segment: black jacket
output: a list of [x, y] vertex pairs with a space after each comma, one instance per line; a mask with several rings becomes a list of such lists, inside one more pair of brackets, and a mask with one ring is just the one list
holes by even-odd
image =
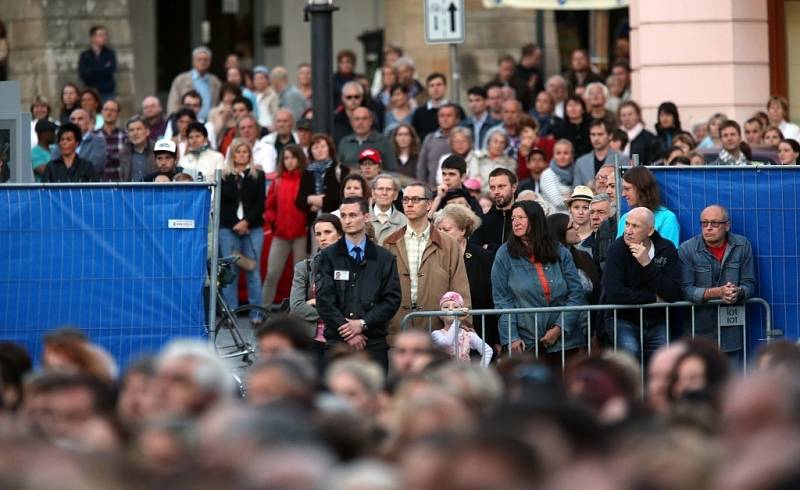
[[71, 167], [68, 170], [61, 156], [52, 160], [48, 163], [42, 176], [42, 182], [47, 183], [72, 183], [97, 182], [98, 178], [91, 162], [80, 157], [76, 156]]
[[[674, 302], [682, 299], [681, 278], [681, 265], [676, 248], [670, 241], [661, 237], [658, 232], [654, 232], [651, 238], [655, 248], [654, 258], [646, 267], [642, 267], [633, 256], [622, 236], [616, 239], [610, 249], [603, 277], [603, 285], [606, 304], [644, 304], [657, 302], [656, 295], [666, 302]], [[655, 308], [644, 310], [645, 327], [663, 322], [665, 317], [665, 309]], [[639, 310], [620, 310], [618, 318], [639, 325]]]
[[115, 52], [112, 48], [103, 47], [97, 56], [91, 48], [80, 54], [78, 70], [81, 79], [85, 85], [96, 88], [103, 95], [113, 94], [115, 91], [115, 84], [114, 75], [117, 69], [117, 62]]
[[630, 143], [630, 155], [639, 154], [640, 164], [643, 165], [649, 165], [656, 160], [661, 157], [662, 152], [661, 141], [657, 136], [647, 130], [642, 130], [640, 134], [632, 141]]
[[[341, 182], [349, 173], [350, 167], [336, 163], [327, 168], [323, 178], [324, 186], [323, 194], [324, 192], [322, 211], [326, 213], [332, 212], [338, 209], [341, 201]], [[295, 202], [295, 206], [302, 211], [306, 212], [308, 216], [308, 224], [313, 223], [317, 213], [310, 210], [307, 200], [308, 196], [316, 194], [314, 176], [312, 172], [305, 170], [301, 176], [301, 181], [300, 188]]]
[[482, 224], [469, 239], [472, 243], [482, 248], [487, 245], [486, 249], [493, 253], [507, 240], [511, 232], [511, 210], [500, 211], [495, 204], [487, 213], [482, 216]]
[[[464, 253], [464, 262], [469, 284], [473, 309], [494, 309], [492, 293], [491, 272], [493, 262], [493, 257], [491, 253], [469, 242]], [[494, 315], [485, 316], [485, 342], [492, 344], [500, 343], [497, 329], [498, 317]], [[475, 316], [473, 325], [477, 335], [482, 336], [483, 330], [483, 319]]]
[[[367, 339], [367, 347], [388, 347], [386, 340], [388, 325], [400, 306], [401, 300], [401, 290], [395, 257], [390, 252], [367, 239], [363, 261], [358, 265], [348, 253], [345, 238], [319, 252], [315, 262], [315, 280], [317, 308], [320, 318], [325, 323], [325, 337], [328, 343], [344, 342], [337, 329], [351, 319], [363, 319], [367, 325], [367, 330], [363, 333]], [[334, 276], [337, 271], [345, 272], [348, 278], [336, 280]]]
[[554, 122], [553, 134], [556, 140], [563, 139], [569, 140], [573, 145], [575, 158], [586, 154], [593, 150], [589, 136], [590, 116], [587, 114], [583, 116], [581, 123], [576, 125], [565, 119], [559, 119]]
[[265, 175], [263, 171], [256, 169], [257, 175], [255, 179], [250, 176], [251, 169], [247, 169], [240, 183], [237, 183], [238, 175], [230, 174], [222, 179], [221, 186], [220, 227], [225, 228], [233, 228], [239, 221], [236, 215], [239, 203], [242, 202], [244, 213], [244, 218], [248, 223], [250, 229], [263, 226], [264, 222], [265, 200]]

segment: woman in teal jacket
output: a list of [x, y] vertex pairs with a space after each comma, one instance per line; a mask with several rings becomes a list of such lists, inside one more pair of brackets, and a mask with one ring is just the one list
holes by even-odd
[[[566, 306], [575, 306], [585, 304], [580, 278], [570, 252], [553, 238], [548, 228], [543, 210], [537, 203], [529, 201], [519, 201], [512, 208], [512, 233], [507, 242], [498, 249], [492, 269], [493, 298], [497, 309]], [[553, 312], [549, 313], [502, 315], [499, 322], [499, 333], [502, 344], [508, 346], [512, 353], [518, 353], [535, 350], [537, 342], [546, 353], [553, 353], [575, 349], [585, 345], [585, 339], [578, 323], [578, 312]]]

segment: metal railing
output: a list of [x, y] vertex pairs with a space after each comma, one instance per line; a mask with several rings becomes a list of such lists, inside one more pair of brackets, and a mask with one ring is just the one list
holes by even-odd
[[[401, 322], [401, 327], [404, 331], [415, 318], [427, 318], [428, 330], [432, 331], [432, 319], [439, 317], [453, 317], [457, 319], [465, 315], [481, 318], [481, 338], [486, 339], [486, 316], [492, 316], [537, 314], [534, 318], [534, 338], [539, 339], [539, 314], [552, 313], [560, 313], [561, 319], [560, 326], [564, 326], [564, 314], [570, 312], [589, 313], [597, 311], [613, 311], [614, 333], [614, 350], [617, 350], [617, 336], [618, 310], [639, 310], [639, 321], [640, 363], [643, 383], [644, 371], [644, 354], [643, 341], [645, 328], [644, 323], [644, 310], [661, 308], [665, 310], [666, 340], [670, 343], [669, 327], [670, 323], [670, 310], [687, 308], [691, 309], [691, 338], [696, 336], [696, 309], [717, 306], [717, 344], [721, 347], [721, 334], [723, 326], [719, 320], [719, 307], [742, 306], [742, 303], [727, 304], [717, 300], [701, 304], [684, 301], [668, 303], [654, 303], [638, 305], [623, 305], [613, 304], [505, 309], [491, 309], [444, 311], [415, 311], [406, 315]], [[761, 298], [750, 298], [743, 304], [758, 304], [764, 308], [765, 341], [769, 342], [781, 333], [773, 329], [771, 307], [767, 301]], [[744, 369], [747, 369], [747, 320], [746, 312], [742, 317], [742, 342]], [[592, 314], [586, 314], [586, 343], [588, 354], [592, 353]], [[565, 336], [563, 330], [560, 336], [561, 346], [561, 366], [563, 371], [566, 365]], [[508, 321], [508, 349], [509, 357], [513, 356], [511, 348], [511, 322]], [[539, 341], [533, 344], [535, 357], [539, 358]], [[460, 325], [456, 320], [453, 327], [458, 329]], [[605, 328], [602, 324], [599, 329]]]

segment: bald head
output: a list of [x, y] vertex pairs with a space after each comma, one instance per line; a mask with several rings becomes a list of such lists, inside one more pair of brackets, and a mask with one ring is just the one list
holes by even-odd
[[83, 135], [87, 133], [87, 132], [92, 130], [94, 126], [94, 121], [91, 121], [89, 115], [85, 110], [79, 108], [72, 111], [70, 115], [70, 121], [78, 126], [81, 130]]
[[294, 118], [292, 112], [289, 110], [284, 108], [278, 110], [275, 115], [275, 130], [279, 135], [284, 136], [291, 134], [294, 124]]
[[638, 207], [631, 210], [626, 217], [623, 237], [626, 244], [642, 244], [648, 241], [649, 237], [654, 233], [654, 215], [649, 209], [642, 207]]
[[143, 99], [141, 107], [143, 117], [148, 120], [150, 120], [158, 116], [162, 113], [162, 108], [160, 102], [158, 98], [154, 96], [148, 96]]
[[716, 215], [721, 216], [725, 221], [729, 220], [729, 217], [727, 209], [720, 205], [716, 204], [713, 204], [705, 208], [704, 208], [701, 214], [701, 217], [708, 213], [712, 213]]
[[647, 227], [652, 228], [654, 227], [654, 215], [652, 211], [647, 208], [643, 207], [637, 207], [629, 212], [629, 217], [632, 216], [636, 217], [641, 220]]
[[351, 125], [355, 134], [361, 137], [363, 137], [369, 134], [371, 130], [373, 121], [371, 112], [366, 107], [359, 107], [354, 109], [350, 118]]

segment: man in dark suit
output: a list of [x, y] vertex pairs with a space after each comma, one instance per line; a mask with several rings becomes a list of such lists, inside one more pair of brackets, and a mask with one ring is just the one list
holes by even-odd
[[317, 309], [325, 327], [324, 333], [328, 349], [346, 343], [352, 350], [366, 350], [372, 359], [388, 369], [388, 350], [387, 335], [389, 322], [399, 308], [401, 300], [401, 290], [395, 257], [385, 249], [376, 245], [366, 237], [365, 229], [369, 216], [368, 203], [362, 198], [350, 197], [344, 199], [340, 207], [341, 221], [345, 236], [319, 253], [316, 264], [315, 282], [317, 293]]

